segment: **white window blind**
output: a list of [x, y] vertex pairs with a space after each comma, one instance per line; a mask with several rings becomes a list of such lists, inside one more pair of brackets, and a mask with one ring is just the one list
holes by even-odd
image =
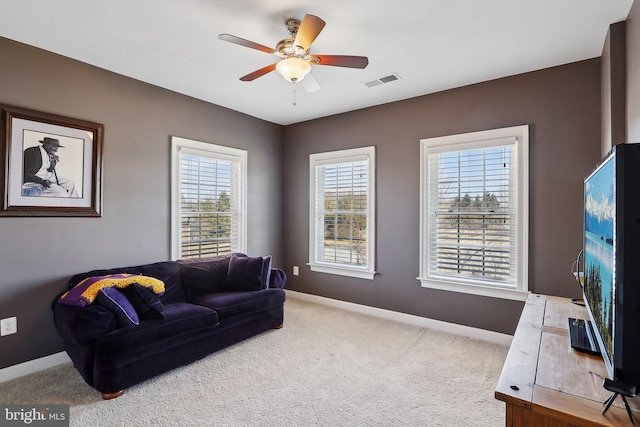
[[358, 277], [373, 278], [373, 197], [373, 173], [374, 151], [372, 146], [365, 149], [348, 150], [311, 155], [311, 191], [312, 197], [310, 233], [310, 265], [312, 270], [351, 275]]
[[[522, 298], [527, 289], [527, 259], [528, 219], [527, 206], [528, 192], [527, 149], [528, 127], [522, 126], [426, 140], [422, 141], [422, 152], [421, 263], [420, 279], [423, 286], [518, 299]], [[488, 289], [498, 289], [494, 293]]]
[[429, 154], [429, 209], [431, 213], [429, 228], [428, 273], [430, 277], [460, 277], [501, 286], [516, 287], [517, 260], [517, 166], [516, 147], [513, 143], [505, 146]]
[[194, 145], [193, 141], [189, 144], [175, 146], [175, 151], [177, 171], [174, 178], [175, 182], [174, 215], [176, 258], [206, 257], [244, 251], [245, 207], [244, 172], [246, 156], [246, 151], [202, 143]]

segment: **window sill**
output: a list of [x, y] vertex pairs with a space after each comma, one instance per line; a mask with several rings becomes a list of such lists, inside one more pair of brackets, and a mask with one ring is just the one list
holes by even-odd
[[439, 281], [431, 279], [418, 277], [422, 287], [449, 291], [498, 298], [522, 301], [526, 301], [527, 298], [530, 292], [517, 289], [502, 288], [472, 284], [467, 284]]
[[374, 279], [376, 272], [362, 269], [330, 265], [320, 264], [316, 264], [308, 263], [311, 271], [351, 277], [372, 280]]

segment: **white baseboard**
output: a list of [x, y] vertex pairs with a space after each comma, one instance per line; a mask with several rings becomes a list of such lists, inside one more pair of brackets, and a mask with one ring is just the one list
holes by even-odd
[[293, 298], [355, 312], [421, 327], [437, 330], [501, 345], [510, 346], [513, 336], [492, 331], [461, 325], [393, 311], [338, 300], [290, 290], [286, 290], [287, 297]]
[[4, 382], [49, 368], [66, 363], [71, 361], [66, 352], [61, 352], [15, 365], [6, 368], [0, 369], [0, 383]]

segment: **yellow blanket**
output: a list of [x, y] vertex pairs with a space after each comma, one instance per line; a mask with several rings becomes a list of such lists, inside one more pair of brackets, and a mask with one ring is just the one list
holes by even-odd
[[164, 283], [160, 280], [152, 277], [140, 275], [139, 274], [115, 274], [103, 276], [93, 276], [85, 279], [78, 283], [75, 287], [64, 294], [59, 300], [60, 303], [78, 306], [85, 306], [92, 303], [95, 299], [98, 293], [102, 288], [113, 287], [124, 288], [132, 284], [136, 283], [152, 290], [155, 294], [160, 295], [165, 291]]

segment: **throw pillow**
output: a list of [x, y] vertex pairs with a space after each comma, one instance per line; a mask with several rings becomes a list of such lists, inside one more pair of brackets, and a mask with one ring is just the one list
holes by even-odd
[[265, 257], [246, 257], [232, 256], [229, 262], [229, 264], [225, 287], [229, 290], [236, 291], [255, 291], [267, 288], [269, 283], [269, 277], [271, 262], [271, 256]]
[[139, 325], [139, 318], [134, 308], [124, 295], [116, 288], [103, 288], [98, 293], [96, 300], [98, 304], [112, 311], [115, 315], [117, 321], [120, 326]]
[[271, 271], [269, 286], [271, 288], [278, 288], [282, 289], [285, 287], [287, 278], [286, 274], [281, 268], [276, 268]]
[[164, 319], [164, 307], [158, 296], [150, 289], [136, 283], [122, 289], [121, 291], [136, 311], [140, 319]]
[[263, 258], [261, 278], [262, 289], [266, 289], [269, 288], [271, 271], [272, 267], [272, 257], [273, 256], [269, 255]]
[[82, 310], [76, 321], [74, 328], [74, 334], [78, 342], [85, 344], [92, 341], [96, 338], [117, 329], [116, 319], [114, 313], [106, 308], [98, 305], [91, 305], [80, 309]]

